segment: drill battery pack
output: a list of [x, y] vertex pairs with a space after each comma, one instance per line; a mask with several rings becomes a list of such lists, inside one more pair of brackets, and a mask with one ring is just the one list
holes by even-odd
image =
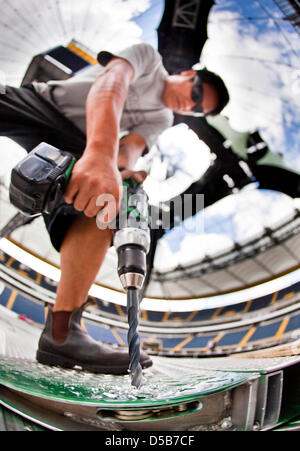
[[74, 156], [68, 152], [62, 151], [46, 143], [42, 143], [31, 151], [12, 171], [9, 192], [10, 202], [20, 211], [27, 216], [37, 216], [43, 213], [50, 214], [62, 198], [76, 160]]

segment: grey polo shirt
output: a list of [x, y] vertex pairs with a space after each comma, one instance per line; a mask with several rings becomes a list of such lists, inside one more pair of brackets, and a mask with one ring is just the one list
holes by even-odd
[[113, 56], [121, 57], [130, 62], [134, 69], [134, 77], [130, 85], [120, 124], [120, 132], [136, 133], [143, 137], [149, 150], [153, 145], [161, 133], [173, 124], [173, 112], [162, 103], [162, 96], [164, 88], [164, 82], [168, 74], [163, 65], [161, 57], [149, 44], [137, 44], [114, 54], [107, 52], [100, 52], [98, 59], [100, 64], [89, 68], [81, 72], [70, 79], [63, 81], [51, 81], [47, 83], [33, 83], [35, 90], [45, 99], [53, 105], [77, 126], [82, 132], [86, 133], [86, 112], [85, 107], [88, 94], [95, 80]]

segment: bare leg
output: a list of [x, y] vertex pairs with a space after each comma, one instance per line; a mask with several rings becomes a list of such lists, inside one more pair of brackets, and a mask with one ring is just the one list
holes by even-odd
[[95, 279], [107, 252], [111, 244], [112, 236], [111, 229], [99, 230], [97, 226], [94, 218], [88, 218], [84, 216], [78, 216], [65, 237], [61, 250], [61, 279], [58, 287], [56, 301], [53, 311], [72, 311], [77, 308], [82, 306], [88, 295], [89, 290]]
[[[104, 230], [99, 230], [94, 219], [83, 217], [77, 217], [67, 234], [61, 248], [61, 279], [58, 287], [56, 301], [53, 312], [50, 308], [45, 328], [40, 339], [37, 354], [37, 359], [39, 363], [67, 368], [73, 368], [75, 364], [80, 366], [85, 370], [97, 373], [120, 374], [128, 374], [129, 356], [127, 351], [113, 349], [90, 337], [80, 326], [82, 312], [81, 308], [86, 300], [89, 290], [97, 275], [112, 240], [112, 231], [108, 229]], [[151, 366], [153, 362], [145, 353], [141, 353], [141, 364], [143, 368]]]

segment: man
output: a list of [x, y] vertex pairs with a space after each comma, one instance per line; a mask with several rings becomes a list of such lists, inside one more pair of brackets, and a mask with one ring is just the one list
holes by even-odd
[[[108, 52], [101, 52], [98, 58], [100, 65], [89, 69], [66, 81], [54, 81], [47, 83], [35, 83], [31, 86], [19, 89], [8, 87], [5, 95], [0, 96], [0, 133], [13, 139], [29, 151], [43, 141], [65, 150], [71, 151], [79, 158], [75, 166], [65, 195], [65, 199], [51, 215], [45, 216], [45, 221], [53, 245], [61, 253], [61, 279], [58, 287], [55, 305], [49, 312], [46, 326], [40, 339], [37, 360], [42, 363], [70, 368], [76, 365], [93, 372], [118, 374], [127, 374], [129, 363], [128, 353], [110, 349], [87, 335], [80, 327], [80, 319], [89, 290], [94, 281], [112, 241], [112, 231], [108, 228], [98, 229], [95, 218], [102, 207], [96, 202], [101, 194], [111, 195], [115, 202], [107, 202], [99, 217], [100, 222], [105, 220], [120, 203], [122, 192], [122, 178], [134, 177], [139, 183], [145, 179], [145, 173], [134, 171], [136, 161], [148, 151], [161, 133], [173, 124], [173, 113], [205, 115], [219, 113], [229, 100], [225, 85], [219, 77], [206, 71], [189, 70], [170, 76], [163, 67], [160, 55], [149, 45], [140, 43], [114, 55]], [[145, 354], [141, 353], [141, 364], [143, 368], [151, 366], [153, 361]], [[120, 140], [120, 132], [127, 133]]]

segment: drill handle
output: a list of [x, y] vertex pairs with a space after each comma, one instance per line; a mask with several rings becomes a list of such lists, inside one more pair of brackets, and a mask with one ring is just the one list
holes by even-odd
[[123, 195], [121, 205], [119, 212], [118, 222], [117, 229], [120, 230], [126, 228], [133, 228], [147, 230], [149, 227], [149, 210], [148, 197], [141, 184], [132, 178], [123, 180]]

